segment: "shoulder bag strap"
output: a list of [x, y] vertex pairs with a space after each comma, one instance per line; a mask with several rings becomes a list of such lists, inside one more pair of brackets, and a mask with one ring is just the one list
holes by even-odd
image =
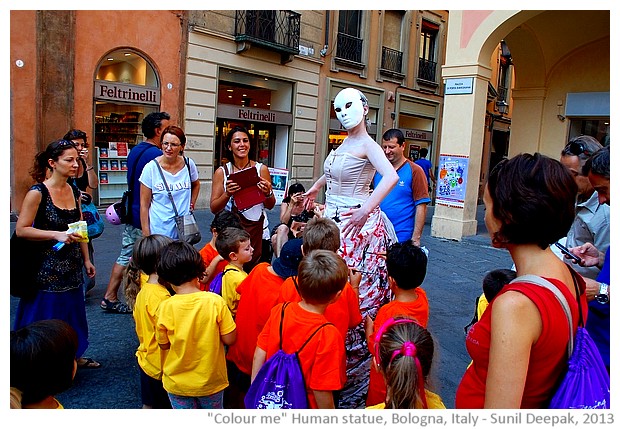
[[137, 158], [133, 169], [132, 170], [129, 180], [128, 185], [133, 184], [134, 178], [135, 178], [136, 168], [142, 156], [148, 149], [150, 149], [151, 148], [147, 147], [141, 151]]
[[320, 330], [324, 327], [329, 325], [333, 325], [332, 323], [328, 322], [327, 322], [318, 327], [308, 338], [304, 343], [299, 349], [296, 353], [299, 354], [305, 347], [310, 341], [318, 332]]
[[285, 302], [282, 307], [281, 314], [281, 318], [279, 328], [279, 332], [280, 342], [279, 347], [280, 351], [282, 349], [283, 335], [283, 324], [284, 314], [285, 308], [291, 303], [289, 302]]
[[164, 183], [168, 196], [170, 200], [175, 213], [175, 216], [178, 216], [178, 212], [173, 198], [166, 181], [161, 167], [157, 159], [152, 160], [154, 161], [159, 171], [161, 177]]
[[44, 183], [40, 183], [38, 188], [42, 195], [33, 222], [32, 226], [35, 227], [40, 224], [41, 224], [40, 219], [44, 214], [44, 210], [49, 192]]
[[[572, 316], [568, 302], [562, 292], [554, 284], [543, 278], [536, 275], [528, 274], [516, 278], [510, 283], [523, 282], [531, 283], [546, 288], [552, 292], [560, 303], [568, 320], [569, 332], [568, 357], [572, 356], [574, 336], [572, 332], [573, 327]], [[579, 300], [577, 300], [577, 304], [579, 307]]]

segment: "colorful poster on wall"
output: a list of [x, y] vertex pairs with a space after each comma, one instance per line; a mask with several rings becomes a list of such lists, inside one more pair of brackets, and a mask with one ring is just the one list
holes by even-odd
[[281, 204], [283, 199], [284, 199], [287, 188], [288, 178], [288, 170], [279, 168], [269, 167], [269, 171], [271, 175], [272, 185], [273, 191], [276, 198], [276, 204]]
[[440, 154], [439, 160], [436, 190], [436, 204], [445, 205], [451, 207], [464, 208], [464, 204], [467, 181], [469, 157], [462, 155], [456, 155]]

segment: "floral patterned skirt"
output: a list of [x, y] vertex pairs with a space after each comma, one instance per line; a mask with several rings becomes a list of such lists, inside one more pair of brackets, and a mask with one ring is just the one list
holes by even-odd
[[[341, 246], [339, 252], [349, 267], [356, 267], [362, 274], [359, 299], [362, 322], [354, 328], [349, 329], [346, 340], [347, 368], [347, 381], [340, 394], [338, 407], [350, 409], [355, 408], [364, 408], [369, 380], [371, 356], [365, 338], [364, 321], [367, 315], [374, 319], [380, 307], [389, 302], [392, 298], [387, 279], [385, 256], [386, 249], [392, 243], [397, 241], [395, 233], [391, 223], [378, 207], [369, 216], [363, 228], [357, 236], [344, 238], [341, 234]], [[347, 223], [347, 217], [339, 215], [364, 202], [353, 198], [328, 196], [324, 216], [330, 218], [336, 222], [341, 231]]]

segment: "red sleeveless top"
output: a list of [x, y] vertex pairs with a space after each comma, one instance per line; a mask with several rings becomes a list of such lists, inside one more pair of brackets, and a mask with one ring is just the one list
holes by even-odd
[[[542, 330], [538, 341], [532, 346], [529, 365], [520, 409], [546, 408], [559, 378], [567, 367], [568, 322], [564, 312], [553, 292], [534, 284], [522, 282], [507, 284], [499, 294], [511, 290], [523, 293], [536, 305], [542, 320]], [[491, 316], [493, 300], [478, 322], [470, 330], [466, 339], [466, 347], [474, 363], [466, 371], [457, 389], [455, 403], [457, 409], [475, 409], [484, 408], [486, 381], [488, 371], [491, 327]], [[576, 332], [579, 318], [578, 305], [566, 285], [557, 279], [546, 278], [559, 288], [569, 302], [573, 320], [573, 333]], [[585, 297], [585, 284], [581, 276], [577, 276], [584, 322], [587, 316], [587, 303]]]

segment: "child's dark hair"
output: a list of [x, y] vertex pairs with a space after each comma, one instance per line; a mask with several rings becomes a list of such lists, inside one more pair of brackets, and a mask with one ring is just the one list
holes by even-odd
[[340, 291], [344, 288], [348, 278], [348, 268], [343, 258], [332, 251], [326, 250], [313, 250], [301, 260], [298, 269], [298, 274], [296, 279], [294, 278], [299, 293], [304, 300], [311, 304], [323, 304], [328, 302]]
[[510, 269], [497, 269], [491, 271], [487, 273], [483, 279], [482, 284], [484, 295], [489, 303], [501, 290], [505, 285], [509, 283], [516, 278], [516, 272]]
[[77, 146], [70, 140], [59, 139], [52, 142], [48, 145], [44, 151], [38, 152], [35, 158], [34, 164], [30, 171], [31, 177], [37, 182], [43, 182], [46, 178], [47, 170], [53, 170], [49, 164], [49, 159], [57, 161], [67, 149], [75, 149], [77, 154]]
[[199, 279], [204, 275], [205, 265], [203, 258], [195, 247], [184, 241], [180, 240], [176, 240], [164, 247], [161, 251], [157, 268], [157, 273], [161, 284], [168, 284], [178, 286], [197, 278]]
[[136, 297], [140, 289], [140, 273], [143, 272], [148, 275], [156, 273], [159, 256], [162, 249], [174, 240], [166, 236], [158, 234], [153, 234], [140, 238], [134, 245], [132, 256], [126, 270], [124, 291], [128, 306], [133, 309], [135, 303]]
[[239, 215], [228, 210], [223, 210], [217, 213], [216, 213], [210, 225], [211, 230], [215, 230], [216, 233], [219, 234], [227, 227], [232, 227], [236, 228], [243, 229], [243, 227], [240, 220]]
[[230, 227], [224, 229], [221, 233], [219, 233], [216, 239], [215, 245], [218, 252], [226, 261], [230, 261], [230, 253], [238, 253], [241, 243], [250, 240], [250, 234], [243, 229]]
[[418, 246], [414, 245], [411, 240], [394, 243], [387, 248], [386, 265], [388, 276], [392, 277], [400, 289], [407, 290], [413, 289], [421, 285], [424, 280], [426, 275], [428, 258], [423, 250]]
[[415, 320], [404, 317], [397, 317], [388, 320], [377, 332], [377, 343], [378, 352], [376, 360], [380, 371], [385, 377], [388, 394], [385, 409], [403, 409], [426, 408], [426, 395], [424, 390], [427, 378], [431, 370], [434, 352], [434, 341], [429, 331], [418, 324]]
[[305, 254], [309, 254], [313, 250], [322, 249], [337, 252], [340, 246], [340, 231], [336, 223], [331, 219], [323, 217], [314, 217], [307, 222], [302, 236], [303, 242], [302, 246]]
[[26, 405], [39, 402], [50, 396], [63, 392], [71, 386], [73, 379], [78, 341], [77, 334], [71, 326], [62, 320], [50, 319], [35, 322], [27, 326], [10, 333], [10, 386], [22, 391], [22, 404]]

